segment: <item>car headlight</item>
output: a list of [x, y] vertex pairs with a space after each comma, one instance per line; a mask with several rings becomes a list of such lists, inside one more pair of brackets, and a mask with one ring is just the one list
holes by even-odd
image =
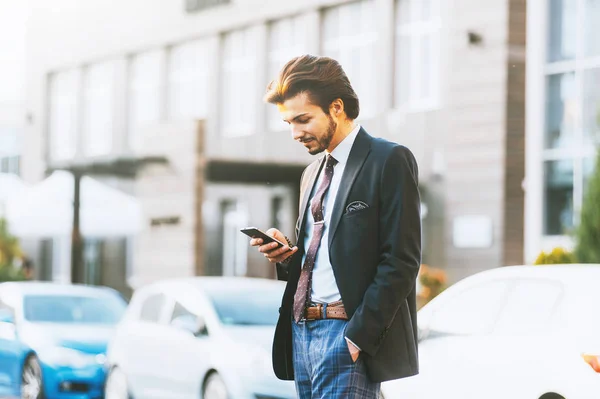
[[77, 350], [61, 347], [52, 347], [54, 348], [45, 349], [37, 353], [41, 360], [46, 363], [57, 366], [68, 366], [77, 368], [94, 365], [103, 365], [106, 359], [105, 354], [88, 354]]

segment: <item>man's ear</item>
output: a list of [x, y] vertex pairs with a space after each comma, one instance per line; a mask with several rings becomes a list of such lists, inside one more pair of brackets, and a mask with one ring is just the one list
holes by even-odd
[[329, 109], [330, 113], [331, 116], [335, 118], [341, 118], [343, 114], [344, 110], [344, 104], [342, 99], [338, 98], [333, 101], [330, 105]]

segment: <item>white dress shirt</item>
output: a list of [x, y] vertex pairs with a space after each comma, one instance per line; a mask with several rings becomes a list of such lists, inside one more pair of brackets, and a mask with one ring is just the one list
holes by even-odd
[[[341, 298], [330, 261], [328, 243], [329, 227], [334, 204], [337, 196], [343, 174], [354, 142], [360, 129], [360, 125], [357, 124], [347, 137], [335, 147], [331, 154], [338, 162], [334, 167], [333, 177], [328, 190], [323, 199], [324, 229], [320, 245], [316, 255], [313, 271], [311, 295], [311, 301], [318, 303], [330, 303], [340, 300]], [[311, 200], [307, 208], [305, 218], [305, 227], [304, 248], [309, 248], [312, 239], [314, 219], [310, 210], [313, 196], [323, 180], [323, 173], [320, 174], [311, 196]], [[302, 264], [304, 264], [306, 257], [306, 253], [303, 254]]]

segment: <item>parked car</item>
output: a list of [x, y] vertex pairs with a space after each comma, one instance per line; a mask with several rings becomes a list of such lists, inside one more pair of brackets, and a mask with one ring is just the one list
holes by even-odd
[[587, 399], [600, 398], [600, 302], [597, 296], [600, 286], [600, 265], [560, 265], [556, 266], [519, 266], [499, 268], [479, 273], [456, 283], [426, 305], [418, 312], [420, 374], [414, 377], [384, 383], [382, 389], [386, 399], [422, 398], [553, 399]]
[[27, 282], [0, 283], [0, 395], [14, 396], [29, 399], [91, 399], [102, 398], [105, 379], [104, 363], [107, 344], [115, 326], [125, 311], [126, 303], [119, 293], [109, 288], [49, 283]]
[[259, 399], [296, 398], [294, 382], [278, 380], [273, 372], [271, 353], [274, 330], [285, 285], [279, 281], [251, 278], [194, 277], [159, 282], [140, 288], [135, 291], [125, 314], [108, 349], [108, 364], [110, 369], [106, 386], [106, 399], [194, 398], [215, 399]]

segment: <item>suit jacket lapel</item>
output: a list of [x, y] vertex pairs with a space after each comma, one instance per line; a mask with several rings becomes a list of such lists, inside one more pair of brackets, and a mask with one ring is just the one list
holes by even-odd
[[338, 225], [345, 208], [344, 205], [347, 201], [348, 196], [352, 186], [370, 150], [371, 142], [371, 138], [361, 126], [361, 128], [353, 144], [342, 178], [334, 205], [329, 228], [328, 239], [328, 245], [330, 248]]
[[322, 157], [319, 161], [315, 163], [313, 167], [307, 171], [307, 175], [305, 180], [305, 184], [301, 187], [301, 198], [302, 198], [299, 210], [299, 226], [297, 240], [299, 244], [301, 239], [303, 243], [304, 224], [305, 220], [306, 210], [310, 196], [317, 181], [317, 178], [322, 167], [324, 163], [325, 157]]

